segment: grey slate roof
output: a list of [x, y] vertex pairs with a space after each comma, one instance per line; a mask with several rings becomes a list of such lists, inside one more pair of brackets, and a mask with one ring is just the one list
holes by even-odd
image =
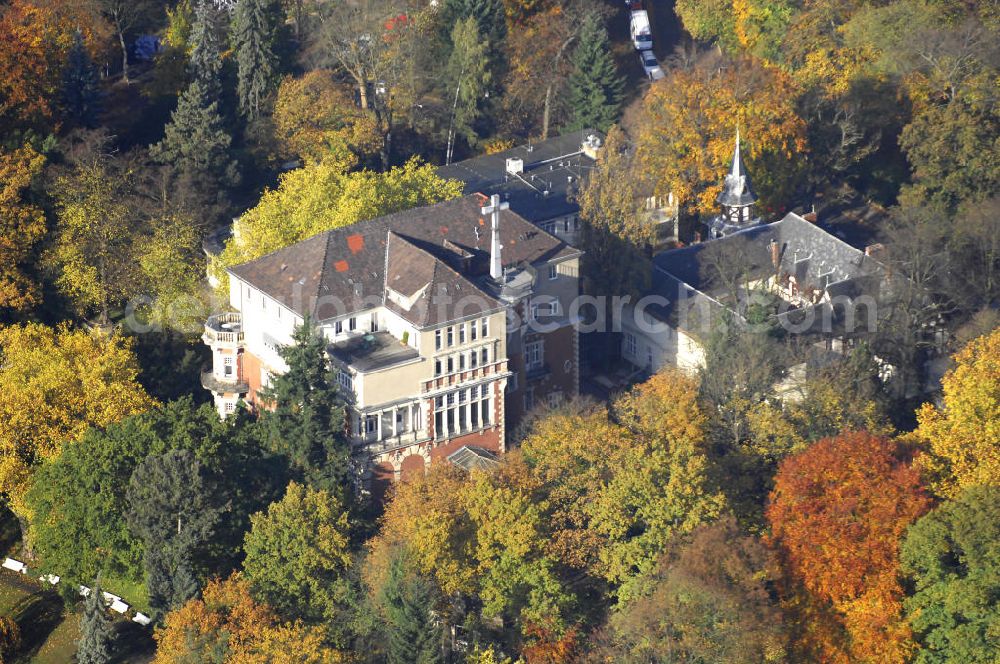
[[793, 213], [789, 213], [779, 221], [746, 229], [719, 239], [661, 253], [653, 258], [654, 267], [651, 292], [666, 298], [670, 304], [648, 310], [661, 320], [690, 329], [725, 308], [726, 286], [720, 277], [718, 264], [728, 261], [738, 262], [742, 269], [740, 276], [748, 280], [767, 278], [775, 273], [774, 252], [778, 253], [778, 272], [794, 275], [801, 291], [812, 287], [829, 292], [830, 296], [845, 295], [852, 298], [862, 294], [876, 292], [885, 274], [881, 264], [818, 226]]
[[[597, 162], [581, 152], [582, 143], [589, 134], [603, 138], [600, 133], [589, 128], [546, 140], [520, 146], [498, 153], [476, 157], [438, 168], [437, 175], [465, 182], [464, 193], [480, 192], [487, 195], [500, 194], [517, 214], [536, 224], [578, 212], [579, 208], [576, 200], [581, 178], [585, 178]], [[520, 178], [507, 173], [505, 161], [509, 158], [523, 159], [525, 169]]]
[[[406, 243], [398, 244], [398, 259], [427, 276], [425, 263], [441, 262], [434, 269], [440, 283], [461, 283], [460, 288], [476, 288], [473, 282], [487, 273], [490, 240], [489, 223], [479, 212], [485, 197], [475, 194], [433, 205], [416, 208], [325, 232], [247, 263], [230, 268], [229, 272], [301, 315], [308, 313], [320, 321], [380, 306], [384, 303], [390, 233]], [[500, 223], [504, 265], [542, 265], [552, 260], [561, 260], [581, 253], [507, 209], [501, 213]], [[402, 269], [392, 264], [389, 276], [399, 275]], [[449, 317], [453, 313], [446, 310], [434, 315]], [[414, 283], [421, 279], [407, 276], [406, 281]], [[425, 322], [432, 325], [436, 319], [427, 318]]]

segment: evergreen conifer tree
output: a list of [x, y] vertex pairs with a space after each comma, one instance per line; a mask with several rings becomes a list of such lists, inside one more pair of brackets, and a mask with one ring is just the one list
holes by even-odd
[[190, 562], [193, 556], [211, 537], [222, 511], [217, 504], [215, 487], [203, 477], [201, 466], [190, 450], [172, 450], [160, 455], [152, 455], [137, 466], [130, 479], [127, 497], [133, 508], [126, 516], [131, 533], [143, 542], [146, 573], [151, 606], [160, 614], [178, 606], [197, 593], [198, 585]]
[[100, 93], [97, 73], [91, 58], [86, 49], [81, 31], [77, 30], [74, 36], [73, 44], [68, 54], [66, 66], [63, 73], [62, 90], [62, 101], [66, 116], [77, 125], [90, 128], [95, 126], [100, 108]]
[[218, 15], [214, 4], [208, 0], [198, 0], [194, 12], [194, 18], [189, 39], [191, 50], [189, 67], [193, 80], [200, 82], [209, 100], [217, 100], [220, 93], [220, 77], [222, 62], [220, 57], [221, 47], [218, 26]]
[[232, 137], [225, 128], [217, 101], [211, 100], [202, 81], [194, 80], [180, 97], [177, 106], [165, 131], [165, 137], [150, 149], [150, 154], [155, 160], [172, 168], [177, 178], [177, 190], [191, 198], [179, 202], [186, 203], [192, 209], [210, 209], [210, 214], [221, 212], [228, 202], [227, 190], [239, 182], [237, 165], [230, 152]]
[[84, 612], [80, 625], [81, 636], [77, 647], [76, 660], [77, 664], [106, 664], [111, 661], [112, 623], [105, 607], [100, 584], [100, 576], [94, 582], [90, 594], [86, 597]]
[[435, 664], [443, 661], [441, 649], [443, 635], [440, 625], [435, 623], [431, 614], [437, 597], [433, 585], [424, 577], [416, 573], [408, 564], [406, 555], [398, 552], [391, 561], [388, 576], [381, 590], [380, 600], [386, 615], [386, 631], [387, 657], [389, 664]]
[[232, 45], [236, 53], [239, 103], [241, 112], [249, 121], [259, 117], [264, 100], [275, 89], [279, 76], [278, 58], [276, 53], [279, 31], [283, 16], [279, 0], [238, 0], [232, 20]]
[[577, 45], [572, 58], [573, 72], [569, 79], [569, 106], [571, 110], [571, 118], [566, 129], [572, 131], [590, 127], [606, 132], [619, 116], [623, 96], [624, 80], [617, 71], [610, 52], [607, 33], [599, 16], [592, 13], [584, 17]]
[[316, 488], [329, 490], [346, 501], [349, 478], [349, 449], [344, 430], [344, 409], [337, 390], [337, 382], [328, 362], [325, 340], [308, 315], [293, 334], [293, 344], [281, 348], [279, 353], [288, 366], [288, 371], [273, 378], [270, 386], [259, 393], [262, 399], [273, 404], [273, 410], [264, 411], [263, 422], [272, 450], [287, 457], [293, 471], [305, 482]]

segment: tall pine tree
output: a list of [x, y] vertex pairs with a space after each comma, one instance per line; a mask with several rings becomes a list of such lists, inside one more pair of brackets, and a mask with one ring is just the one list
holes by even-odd
[[619, 116], [623, 96], [624, 80], [617, 71], [609, 47], [608, 36], [601, 19], [595, 12], [584, 17], [576, 49], [572, 57], [573, 71], [569, 80], [569, 105], [571, 117], [566, 129], [571, 131], [592, 128], [606, 132]]
[[264, 412], [263, 422], [272, 450], [287, 457], [294, 474], [315, 488], [330, 490], [346, 501], [350, 493], [349, 444], [345, 434], [344, 407], [337, 391], [337, 382], [328, 362], [325, 339], [308, 316], [293, 334], [293, 344], [281, 348], [279, 352], [288, 367], [288, 371], [273, 378], [270, 386], [260, 392], [260, 397], [274, 407]]
[[131, 533], [143, 542], [146, 573], [151, 607], [160, 614], [178, 606], [196, 594], [198, 586], [191, 563], [200, 548], [210, 540], [222, 510], [218, 504], [216, 487], [204, 478], [201, 466], [190, 450], [172, 450], [163, 454], [150, 456], [135, 468], [130, 480], [126, 498], [133, 509], [126, 516]]
[[220, 77], [222, 65], [220, 54], [222, 49], [219, 31], [219, 16], [215, 5], [209, 0], [198, 0], [194, 10], [194, 18], [189, 39], [191, 49], [189, 68], [193, 79], [201, 84], [209, 99], [216, 100], [221, 92]]
[[80, 625], [81, 636], [77, 646], [76, 660], [77, 664], [106, 664], [112, 660], [111, 645], [113, 636], [112, 631], [112, 622], [106, 611], [100, 585], [99, 575], [85, 601], [84, 613]]
[[211, 100], [203, 83], [195, 79], [181, 96], [162, 140], [151, 148], [150, 153], [155, 160], [172, 168], [176, 178], [175, 190], [184, 195], [185, 200], [177, 201], [193, 209], [208, 209], [210, 215], [224, 212], [228, 202], [227, 190], [239, 182], [238, 166], [230, 151], [232, 138], [225, 127], [219, 109], [219, 101]]
[[379, 597], [386, 618], [385, 631], [388, 664], [436, 664], [442, 661], [442, 644], [443, 636], [440, 624], [436, 624], [431, 613], [438, 598], [434, 587], [429, 580], [417, 573], [409, 563], [405, 552], [397, 552], [390, 563], [389, 572]]
[[100, 94], [97, 71], [85, 46], [81, 31], [77, 30], [74, 36], [73, 44], [68, 54], [62, 82], [62, 99], [65, 115], [71, 122], [79, 126], [90, 128], [95, 127], [100, 109]]
[[232, 45], [236, 53], [238, 82], [238, 94], [241, 113], [249, 120], [255, 120], [260, 114], [264, 101], [276, 87], [279, 77], [279, 66], [277, 52], [279, 32], [283, 17], [279, 0], [238, 0], [232, 20]]

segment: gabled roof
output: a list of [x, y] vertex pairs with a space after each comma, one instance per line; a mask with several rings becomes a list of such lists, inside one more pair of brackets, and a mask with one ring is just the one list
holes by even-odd
[[[489, 223], [480, 213], [484, 196], [476, 194], [432, 205], [416, 208], [325, 232], [247, 263], [230, 268], [229, 272], [301, 315], [310, 314], [320, 321], [383, 305], [386, 282], [388, 247], [390, 232], [424, 254], [417, 255], [400, 244], [399, 259], [414, 267], [426, 256], [460, 271], [466, 286], [487, 272], [490, 237]], [[557, 238], [541, 230], [512, 211], [506, 209], [500, 216], [501, 239], [504, 265], [539, 265], [579, 255], [580, 251], [570, 248]], [[442, 284], [455, 278], [442, 276]], [[405, 281], [419, 281], [419, 277], [408, 277]]]
[[409, 301], [405, 304], [387, 296], [385, 305], [416, 326], [425, 327], [462, 317], [476, 316], [502, 309], [503, 305], [445, 263], [394, 232], [390, 231], [387, 239], [385, 286]]
[[727, 262], [738, 263], [741, 280], [752, 281], [772, 276], [777, 272], [794, 276], [801, 291], [811, 287], [826, 291], [832, 296], [845, 295], [851, 298], [876, 291], [885, 273], [880, 263], [813, 223], [792, 212], [779, 221], [746, 229], [718, 239], [660, 253], [655, 257], [651, 292], [667, 299], [668, 305], [648, 309], [651, 314], [664, 321], [694, 331], [711, 317], [722, 311], [728, 294], [720, 270], [725, 270]]

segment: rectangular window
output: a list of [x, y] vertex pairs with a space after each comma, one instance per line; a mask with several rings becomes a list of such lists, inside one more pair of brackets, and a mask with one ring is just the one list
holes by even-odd
[[443, 412], [439, 410], [435, 412], [435, 429], [434, 434], [436, 438], [442, 438], [444, 434], [443, 429]]
[[377, 432], [378, 421], [378, 417], [373, 414], [365, 416], [365, 433], [369, 435]]
[[455, 408], [450, 408], [446, 410], [446, 423], [448, 434], [449, 436], [455, 432]]
[[472, 341], [476, 341], [478, 337], [478, 325], [474, 320], [470, 325], [470, 337]]
[[459, 363], [459, 371], [464, 371], [466, 367], [466, 357], [465, 353], [461, 353], [458, 357]]
[[435, 359], [434, 364], [434, 376], [436, 377], [441, 375], [442, 371], [442, 363], [441, 359]]
[[237, 405], [233, 402], [226, 402], [225, 405], [225, 411], [228, 413], [233, 413], [235, 410], [235, 405]]
[[381, 438], [388, 438], [394, 435], [393, 425], [394, 421], [393, 413], [390, 409], [381, 413]]
[[526, 344], [525, 349], [525, 363], [526, 369], [530, 370], [539, 368], [542, 366], [544, 357], [543, 350], [543, 341], [537, 341]]
[[348, 327], [349, 331], [355, 331], [357, 327], [357, 322], [356, 317], [350, 317], [348, 321]]
[[443, 397], [439, 395], [435, 397], [435, 408], [438, 409], [442, 408], [443, 404]]
[[349, 393], [353, 393], [353, 379], [350, 373], [346, 371], [338, 371], [338, 384], [340, 388]]
[[449, 356], [447, 359], [447, 373], [449, 374], [454, 373], [454, 360], [453, 356]]
[[481, 354], [481, 365], [486, 366], [489, 362], [489, 351], [488, 347], [483, 347], [480, 352]]
[[458, 409], [458, 422], [459, 430], [463, 432], [467, 430], [468, 426], [467, 415], [467, 409], [463, 407]]
[[489, 336], [489, 318], [484, 318], [481, 322], [481, 337], [484, 339]]
[[459, 344], [464, 344], [466, 341], [466, 326], [464, 323], [458, 326], [458, 334]]
[[466, 402], [468, 398], [468, 391], [464, 389], [458, 391], [458, 403], [462, 404]]
[[534, 392], [533, 388], [528, 387], [530, 388], [526, 388], [524, 395], [524, 411], [527, 412], [533, 409], [534, 405]]
[[447, 327], [447, 346], [451, 348], [454, 344], [454, 327]]
[[562, 392], [551, 392], [547, 397], [547, 401], [550, 408], [557, 408], [561, 405], [563, 396]]
[[632, 333], [625, 333], [625, 354], [631, 357], [637, 357], [637, 341], [636, 336]]
[[376, 314], [372, 313], [370, 321], [370, 332], [377, 332], [379, 329], [378, 320]]
[[343, 321], [336, 321], [335, 324], [335, 334], [341, 334], [343, 331]]
[[481, 408], [478, 402], [473, 402], [470, 409], [470, 422], [471, 428], [475, 429], [479, 427], [479, 417]]
[[482, 426], [488, 426], [490, 423], [490, 417], [489, 400], [485, 399], [480, 402], [481, 412], [481, 418]]
[[549, 280], [556, 280], [558, 277], [558, 272], [557, 265], [549, 265], [549, 272], [548, 276]]
[[400, 408], [395, 411], [395, 431], [397, 435], [404, 433], [408, 430], [407, 412], [407, 408]]
[[440, 350], [442, 346], [442, 330], [438, 328], [435, 332], [435, 349]]
[[228, 377], [232, 376], [234, 371], [234, 357], [225, 357], [223, 362], [224, 376]]
[[474, 350], [470, 353], [470, 368], [473, 369], [477, 368], [478, 364], [478, 351]]

